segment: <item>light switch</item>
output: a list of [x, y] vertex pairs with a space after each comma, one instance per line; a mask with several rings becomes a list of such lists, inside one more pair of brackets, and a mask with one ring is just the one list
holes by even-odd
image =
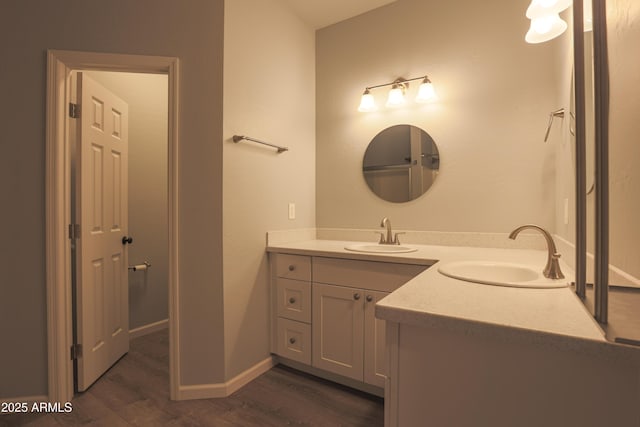
[[288, 206], [288, 219], [290, 220], [294, 220], [296, 215], [295, 212], [295, 203], [289, 203]]
[[568, 198], [565, 198], [564, 201], [564, 224], [567, 225], [569, 224], [569, 202]]

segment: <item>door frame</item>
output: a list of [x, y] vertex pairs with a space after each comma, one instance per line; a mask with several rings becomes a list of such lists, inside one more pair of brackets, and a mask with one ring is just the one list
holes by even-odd
[[179, 386], [179, 323], [178, 220], [179, 86], [179, 60], [175, 57], [165, 57], [56, 50], [47, 50], [46, 144], [45, 177], [46, 209], [46, 245], [47, 342], [48, 362], [48, 398], [50, 402], [69, 402], [73, 397], [73, 362], [69, 354], [73, 343], [72, 322], [71, 242], [69, 236], [69, 225], [71, 221], [71, 162], [72, 156], [69, 140], [68, 104], [70, 99], [70, 75], [72, 71], [102, 71], [133, 72], [168, 75], [168, 241], [169, 249], [168, 264], [170, 358], [169, 377], [171, 399], [177, 399]]

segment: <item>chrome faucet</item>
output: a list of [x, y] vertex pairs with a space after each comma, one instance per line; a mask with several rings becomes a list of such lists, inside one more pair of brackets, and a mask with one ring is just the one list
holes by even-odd
[[380, 237], [379, 244], [387, 244], [391, 245], [392, 244], [399, 245], [400, 243], [398, 238], [398, 234], [403, 234], [401, 233], [396, 233], [395, 237], [393, 236], [391, 223], [388, 217], [384, 217], [381, 222], [380, 227], [385, 228], [386, 226], [386, 238], [384, 233], [380, 233]]
[[521, 231], [527, 229], [531, 229], [536, 230], [543, 234], [547, 243], [548, 254], [547, 263], [543, 271], [543, 275], [547, 278], [554, 279], [562, 279], [565, 277], [562, 272], [558, 260], [561, 256], [557, 251], [554, 240], [548, 231], [536, 225], [528, 224], [517, 228], [510, 233], [509, 238], [514, 240]]

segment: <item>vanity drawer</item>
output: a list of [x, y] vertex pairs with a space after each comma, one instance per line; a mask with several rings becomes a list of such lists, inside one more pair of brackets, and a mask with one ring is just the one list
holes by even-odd
[[283, 357], [296, 361], [310, 365], [311, 363], [311, 325], [304, 323], [281, 318], [277, 319], [277, 354]]
[[275, 255], [275, 268], [276, 276], [279, 277], [290, 279], [309, 281], [311, 280], [311, 258], [308, 256], [284, 254], [279, 253]]
[[313, 282], [318, 283], [324, 283], [387, 292], [393, 291], [428, 268], [428, 266], [419, 265], [369, 261], [314, 257], [313, 266]]
[[309, 282], [279, 278], [276, 279], [277, 295], [277, 316], [289, 319], [309, 323], [311, 322], [311, 286]]

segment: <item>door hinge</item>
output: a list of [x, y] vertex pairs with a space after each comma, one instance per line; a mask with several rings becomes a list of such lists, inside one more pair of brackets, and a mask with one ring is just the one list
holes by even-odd
[[82, 356], [82, 345], [80, 344], [73, 344], [70, 349], [71, 360], [75, 360]]
[[78, 224], [69, 224], [69, 239], [74, 240], [79, 239], [80, 235], [80, 225]]
[[79, 118], [80, 114], [80, 108], [78, 104], [74, 103], [69, 103], [69, 116], [72, 118]]

